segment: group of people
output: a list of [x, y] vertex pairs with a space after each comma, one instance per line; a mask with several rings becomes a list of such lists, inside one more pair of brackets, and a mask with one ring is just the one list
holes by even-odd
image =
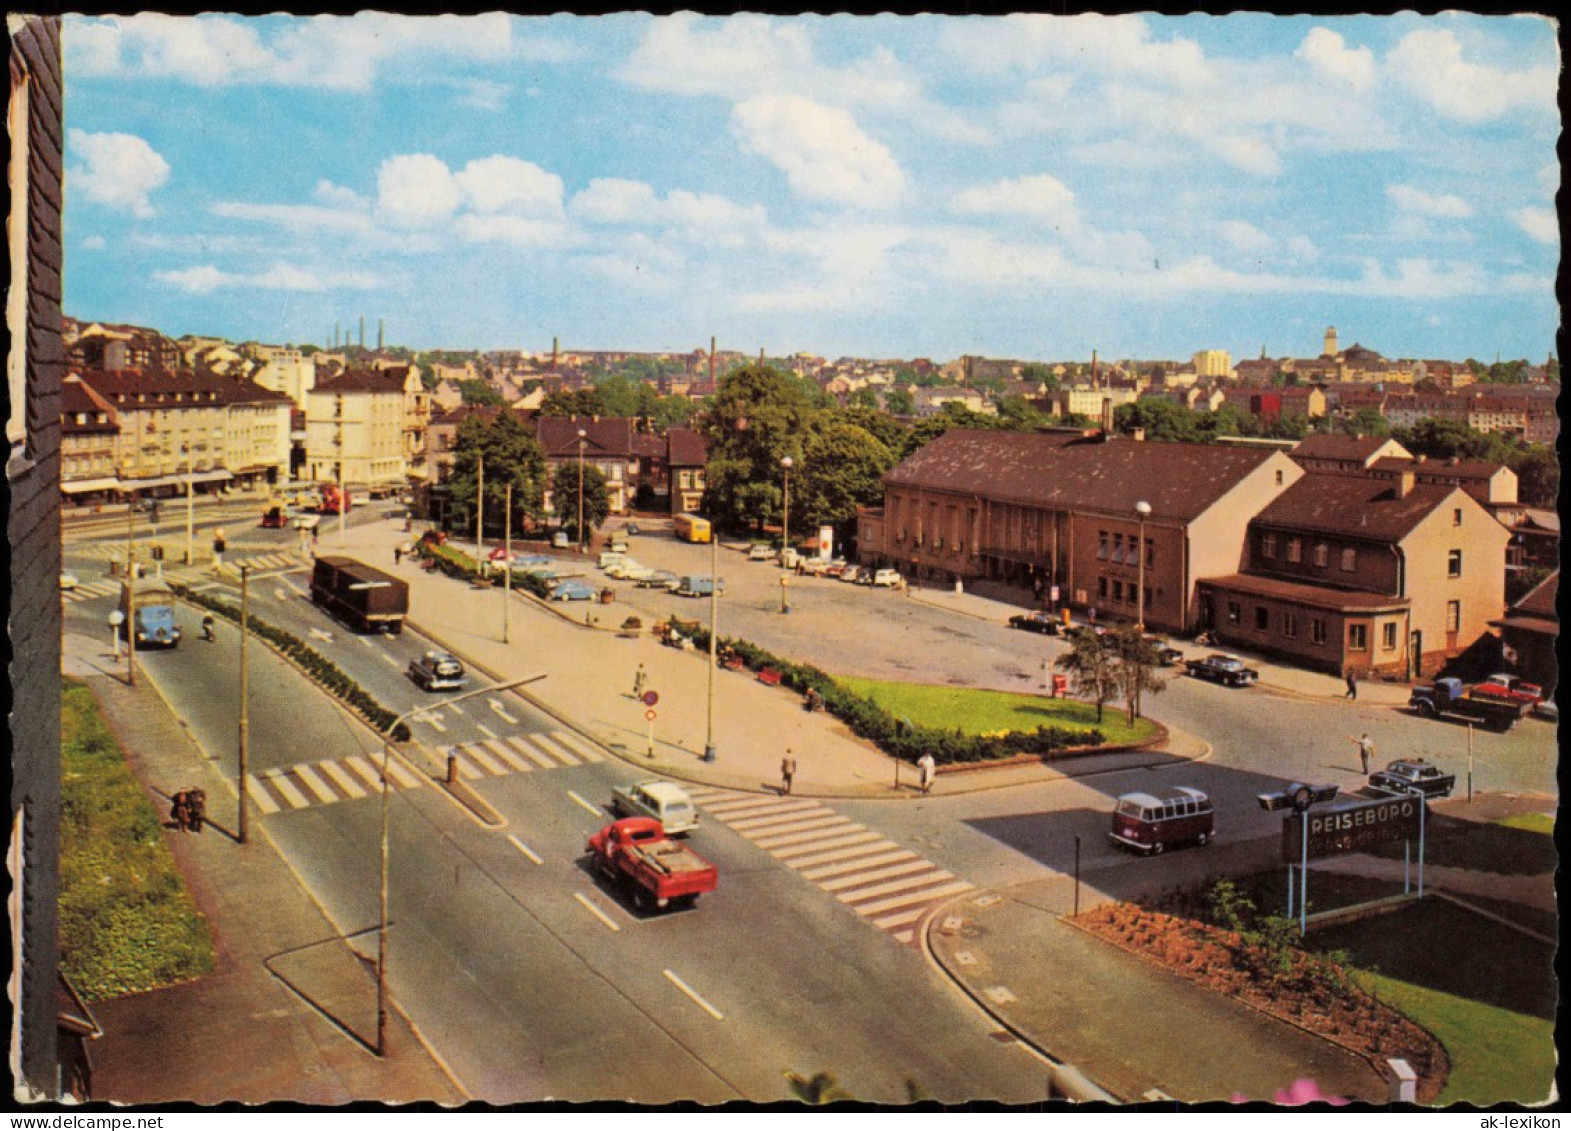
[[206, 796], [205, 791], [199, 788], [187, 787], [176, 792], [172, 799], [171, 818], [175, 828], [183, 832], [201, 833], [204, 825]]

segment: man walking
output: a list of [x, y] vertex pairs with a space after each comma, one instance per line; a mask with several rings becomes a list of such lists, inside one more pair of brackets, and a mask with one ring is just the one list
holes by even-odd
[[1357, 739], [1350, 735], [1347, 737], [1358, 746], [1360, 755], [1363, 773], [1367, 775], [1370, 771], [1371, 762], [1374, 756], [1374, 745], [1368, 733], [1364, 732]]
[[636, 699], [641, 698], [646, 686], [647, 680], [647, 674], [644, 664], [640, 663], [635, 673], [632, 695]]
[[1346, 672], [1345, 680], [1346, 688], [1346, 692], [1344, 698], [1356, 701], [1358, 696], [1357, 685], [1357, 678], [1355, 669], [1349, 667]]
[[925, 794], [930, 792], [936, 773], [936, 762], [930, 752], [925, 752], [918, 762], [920, 773], [920, 789]]
[[791, 793], [793, 781], [797, 766], [796, 761], [791, 756], [792, 751], [788, 748], [781, 764], [782, 794], [787, 796]]

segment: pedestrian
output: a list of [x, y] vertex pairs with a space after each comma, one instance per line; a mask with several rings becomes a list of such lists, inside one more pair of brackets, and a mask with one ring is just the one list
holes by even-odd
[[396, 545], [394, 548], [395, 566], [401, 564], [401, 560], [404, 552], [402, 545]]
[[632, 696], [636, 699], [641, 698], [646, 686], [647, 680], [647, 675], [644, 664], [640, 663], [634, 676]]
[[183, 832], [187, 831], [189, 820], [189, 795], [187, 790], [181, 789], [173, 795], [170, 817], [176, 830]]
[[1358, 746], [1362, 767], [1362, 772], [1367, 775], [1370, 771], [1370, 766], [1375, 752], [1373, 743], [1368, 733], [1364, 732], [1357, 739], [1350, 735], [1347, 737]]
[[1358, 696], [1358, 692], [1357, 677], [1355, 669], [1348, 667], [1345, 677], [1346, 691], [1344, 698], [1356, 701]]
[[199, 834], [202, 832], [205, 816], [205, 791], [196, 788], [188, 790], [188, 823], [191, 831]]
[[936, 772], [936, 762], [930, 752], [925, 752], [918, 762], [920, 773], [920, 788], [924, 794], [930, 792]]
[[782, 794], [787, 795], [791, 793], [793, 781], [797, 766], [796, 761], [791, 756], [792, 751], [788, 748], [781, 764], [782, 788]]

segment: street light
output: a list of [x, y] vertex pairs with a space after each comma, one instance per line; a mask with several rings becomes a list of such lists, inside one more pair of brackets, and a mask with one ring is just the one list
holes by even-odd
[[194, 566], [194, 471], [192, 465], [192, 452], [189, 442], [184, 442], [181, 446], [186, 465], [186, 525], [187, 543], [185, 561], [186, 566]]
[[788, 455], [783, 457], [780, 461], [784, 476], [783, 499], [782, 548], [780, 561], [783, 568], [786, 563], [786, 557], [785, 550], [790, 546], [789, 525], [789, 486], [790, 474], [794, 464], [793, 458]]
[[578, 456], [578, 514], [577, 519], [578, 549], [582, 555], [584, 548], [584, 460], [587, 432], [581, 428], [577, 432]]
[[1136, 501], [1135, 510], [1139, 520], [1139, 534], [1137, 546], [1138, 575], [1137, 588], [1137, 625], [1140, 631], [1144, 633], [1145, 588], [1144, 584], [1146, 555], [1145, 525], [1152, 509], [1151, 505], [1145, 500]]
[[711, 519], [710, 526], [711, 558], [710, 592], [709, 660], [707, 684], [707, 721], [706, 740], [702, 761], [713, 764], [717, 758], [714, 736], [715, 699], [715, 677], [717, 669], [717, 655], [718, 625], [717, 621], [719, 580], [718, 575], [718, 533], [715, 522]]
[[[393, 739], [401, 725], [414, 716], [432, 710], [431, 704], [411, 709], [393, 720], [387, 729], [383, 747], [381, 770], [380, 898], [377, 961], [377, 1021], [376, 1056], [386, 1057], [387, 1011], [386, 1005], [389, 908], [389, 812], [390, 788], [389, 765]], [[450, 704], [482, 695], [500, 693], [547, 677], [542, 674], [520, 678], [504, 684], [480, 688], [447, 698], [442, 702]]]

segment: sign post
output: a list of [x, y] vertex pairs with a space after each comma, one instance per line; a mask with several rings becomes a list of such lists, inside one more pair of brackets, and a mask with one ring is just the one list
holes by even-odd
[[659, 694], [653, 690], [646, 690], [641, 697], [641, 701], [646, 705], [645, 717], [648, 724], [648, 734], [647, 757], [654, 759], [654, 724], [658, 712], [654, 709], [659, 700]]
[[1307, 930], [1307, 864], [1311, 858], [1364, 851], [1380, 844], [1411, 841], [1416, 834], [1419, 841], [1419, 897], [1423, 892], [1423, 862], [1426, 800], [1423, 794], [1416, 791], [1404, 795], [1314, 811], [1306, 805], [1299, 811], [1284, 817], [1282, 855], [1289, 868], [1289, 918], [1293, 913], [1293, 869], [1295, 862], [1299, 870], [1297, 900], [1301, 934]]

